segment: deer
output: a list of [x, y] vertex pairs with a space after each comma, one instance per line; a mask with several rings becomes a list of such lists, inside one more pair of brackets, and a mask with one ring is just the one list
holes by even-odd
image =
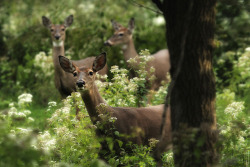
[[[111, 20], [112, 25], [115, 32], [114, 33], [112, 37], [111, 37], [106, 41], [104, 43], [105, 46], [113, 46], [120, 45], [126, 62], [131, 58], [135, 58], [138, 54], [135, 48], [133, 40], [133, 31], [135, 26], [135, 22], [134, 18], [131, 18], [128, 24], [127, 28], [123, 26], [117, 22], [113, 20]], [[154, 74], [156, 78], [152, 84], [151, 86], [151, 90], [157, 90], [161, 85], [161, 81], [167, 81], [167, 77], [166, 76], [169, 71], [171, 66], [170, 63], [170, 57], [169, 52], [167, 49], [163, 49], [152, 55], [154, 58], [152, 61], [148, 62], [146, 69], [148, 71], [150, 71], [150, 68], [154, 66], [155, 70]], [[127, 63], [128, 66], [134, 70], [138, 70], [137, 69], [138, 66], [131, 66]], [[137, 60], [137, 64], [140, 64], [139, 60]]]
[[[68, 96], [72, 94], [71, 93], [76, 91], [75, 84], [74, 85], [75, 79], [73, 76], [63, 70], [62, 69], [59, 62], [58, 57], [59, 55], [63, 56], [65, 55], [65, 51], [64, 46], [66, 35], [66, 30], [73, 22], [73, 15], [69, 15], [65, 20], [63, 24], [52, 24], [52, 23], [48, 17], [42, 16], [42, 21], [44, 26], [50, 30], [50, 31], [53, 47], [52, 51], [54, 68], [54, 80], [56, 89], [58, 90], [62, 98], [64, 99]], [[87, 58], [79, 60], [75, 60], [73, 61], [76, 65], [81, 66], [89, 67], [93, 62], [95, 58], [96, 57], [87, 57]], [[105, 67], [99, 72], [102, 76], [108, 73], [108, 68], [106, 64]], [[80, 111], [78, 107], [76, 105], [76, 117], [79, 121], [80, 118], [78, 116], [79, 111]]]
[[[125, 144], [130, 143], [141, 145], [149, 145], [149, 139], [153, 138], [157, 140], [164, 138], [164, 141], [157, 144], [155, 148], [154, 154], [158, 160], [159, 160], [162, 153], [171, 148], [171, 129], [170, 112], [169, 108], [167, 113], [168, 115], [164, 129], [163, 138], [160, 131], [162, 119], [163, 109], [164, 111], [164, 105], [151, 106], [147, 107], [112, 107], [107, 104], [100, 94], [97, 87], [95, 83], [96, 73], [104, 67], [106, 63], [106, 53], [104, 52], [96, 57], [91, 68], [82, 66], [78, 66], [73, 62], [67, 58], [63, 56], [59, 56], [59, 61], [61, 66], [64, 71], [70, 74], [77, 79], [74, 79], [76, 88], [80, 93], [89, 115], [92, 123], [96, 125], [100, 122], [105, 122], [105, 118], [99, 115], [107, 115], [111, 117], [116, 118], [116, 120], [113, 124], [115, 129], [121, 134], [119, 139]], [[96, 134], [100, 137], [104, 137], [108, 135], [104, 133], [111, 127], [110, 123], [102, 129], [97, 127]], [[101, 149], [107, 150], [107, 144], [104, 140], [101, 144]], [[119, 156], [119, 147], [115, 144], [115, 150]], [[105, 105], [105, 107], [98, 107], [102, 105]], [[101, 158], [104, 155], [99, 154]], [[125, 148], [128, 150], [130, 148]]]
[[[71, 95], [71, 93], [76, 91], [75, 84], [75, 78], [71, 75], [63, 70], [62, 69], [60, 65], [58, 57], [59, 55], [63, 56], [65, 55], [65, 51], [64, 46], [66, 35], [66, 30], [73, 22], [73, 15], [69, 15], [65, 20], [63, 24], [52, 24], [52, 23], [48, 17], [42, 16], [42, 21], [44, 26], [50, 30], [50, 31], [53, 47], [52, 51], [54, 68], [55, 76], [54, 74], [55, 85], [60, 94], [63, 99], [70, 95]], [[89, 67], [89, 63], [91, 65], [95, 59], [95, 57], [87, 57], [87, 58], [79, 60], [73, 60], [74, 64], [81, 66]], [[107, 74], [108, 70], [108, 68], [106, 64], [105, 66], [99, 73], [102, 75]]]

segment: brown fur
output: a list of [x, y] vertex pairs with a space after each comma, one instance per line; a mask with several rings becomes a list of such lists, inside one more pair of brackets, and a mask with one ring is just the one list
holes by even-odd
[[[139, 55], [138, 54], [135, 49], [134, 43], [133, 41], [132, 34], [134, 27], [134, 19], [131, 19], [129, 23], [128, 28], [126, 28], [114, 21], [112, 21], [113, 28], [115, 29], [114, 35], [108, 39], [105, 43], [105, 45], [113, 46], [114, 45], [123, 45], [122, 49], [126, 63], [130, 58], [134, 58]], [[155, 67], [155, 72], [154, 74], [156, 78], [151, 87], [151, 89], [156, 90], [161, 86], [161, 81], [165, 81], [167, 80], [166, 76], [170, 69], [170, 57], [169, 52], [167, 49], [163, 49], [152, 55], [150, 55], [154, 57], [154, 60], [153, 60], [147, 64], [146, 70], [149, 72], [151, 67]], [[137, 70], [137, 66], [132, 66], [133, 70]], [[141, 62], [137, 61], [137, 65]]]
[[[66, 58], [61, 56], [60, 58], [61, 65], [64, 70], [68, 72], [73, 72], [77, 71], [77, 85], [80, 83], [85, 83], [78, 87], [92, 122], [96, 125], [97, 121], [101, 122], [106, 121], [99, 114], [107, 115], [118, 118], [117, 119], [114, 124], [117, 131], [122, 134], [119, 139], [123, 141], [124, 145], [130, 142], [134, 144], [143, 145], [149, 145], [149, 139], [154, 138], [160, 140], [161, 136], [160, 129], [162, 120], [162, 116], [164, 105], [137, 108], [127, 107], [114, 107], [108, 106], [101, 96], [94, 82], [95, 78], [95, 73], [91, 76], [89, 72], [97, 71], [101, 69], [106, 63], [99, 61], [101, 57], [107, 56], [104, 53], [95, 59], [92, 69], [79, 67], [79, 68], [72, 62]], [[168, 115], [164, 129], [164, 143], [160, 143], [156, 146], [157, 154], [155, 154], [157, 160], [160, 160], [161, 153], [162, 153], [171, 147], [171, 133], [170, 110], [168, 110]], [[102, 129], [98, 129], [98, 136], [106, 136]], [[107, 143], [101, 143], [103, 148], [103, 149], [107, 147]], [[99, 109], [100, 104], [105, 104], [104, 108]], [[110, 128], [110, 125], [104, 128]], [[114, 148], [119, 150], [119, 147]], [[99, 69], [95, 69], [96, 66]], [[66, 63], [68, 60], [68, 64]], [[95, 64], [98, 63], [98, 65]]]
[[[71, 73], [67, 73], [63, 70], [62, 69], [59, 63], [58, 57], [61, 55], [61, 56], [65, 56], [64, 48], [64, 44], [66, 36], [66, 28], [72, 24], [73, 22], [73, 15], [71, 15], [65, 19], [64, 24], [56, 25], [51, 23], [51, 22], [48, 18], [44, 16], [42, 17], [43, 25], [50, 30], [53, 43], [60, 44], [58, 43], [62, 42], [62, 45], [54, 46], [52, 51], [53, 57], [53, 61], [55, 73], [55, 85], [58, 90], [63, 98], [65, 98], [70, 95], [71, 95], [72, 92], [76, 91], [76, 86], [75, 84], [76, 80]], [[82, 67], [91, 68], [95, 57], [90, 57], [80, 60], [74, 60], [73, 62], [78, 66]], [[107, 74], [108, 70], [108, 68], [106, 64], [105, 66], [99, 73], [102, 75]], [[56, 37], [60, 37], [57, 40]]]

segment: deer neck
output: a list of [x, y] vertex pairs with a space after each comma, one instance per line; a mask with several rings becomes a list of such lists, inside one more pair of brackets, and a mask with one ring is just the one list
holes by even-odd
[[136, 51], [132, 37], [132, 35], [130, 39], [127, 43], [126, 43], [122, 45], [122, 52], [123, 50], [124, 57], [126, 61], [130, 59], [130, 58], [134, 58], [138, 55]]
[[94, 84], [90, 89], [85, 91], [82, 94], [81, 92], [82, 98], [83, 100], [87, 109], [87, 110], [92, 122], [95, 123], [96, 123], [97, 119], [98, 121], [99, 119], [98, 115], [101, 114], [101, 113], [97, 111], [97, 107], [102, 103], [106, 103], [101, 96], [96, 85]]
[[65, 55], [64, 52], [64, 41], [58, 42], [58, 43], [53, 41], [53, 52], [52, 50], [53, 58], [54, 68], [56, 72], [56, 73], [63, 74], [64, 72], [60, 65], [59, 60], [59, 55], [63, 56]]

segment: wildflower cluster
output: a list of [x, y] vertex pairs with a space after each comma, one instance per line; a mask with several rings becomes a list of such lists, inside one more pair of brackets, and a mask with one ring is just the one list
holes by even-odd
[[23, 93], [25, 94], [20, 94], [22, 95], [18, 96], [18, 102], [19, 106], [22, 106], [28, 104], [32, 102], [32, 98], [33, 96], [32, 95], [28, 93]]
[[240, 56], [238, 61], [236, 65], [239, 69], [240, 67], [240, 71], [241, 77], [243, 77], [244, 78], [249, 77], [250, 65], [250, 47], [248, 48], [246, 48], [246, 52], [244, 53]]
[[18, 104], [17, 106], [16, 103], [13, 102], [9, 104], [10, 110], [9, 108], [8, 114], [9, 118], [13, 119], [14, 120], [25, 120], [27, 117], [29, 122], [33, 122], [34, 121], [33, 118], [29, 117], [28, 117], [31, 113], [31, 111], [27, 109], [26, 109], [32, 101], [32, 95], [27, 93], [25, 93], [18, 96], [18, 100], [17, 104]]
[[40, 134], [38, 136], [38, 146], [36, 146], [43, 150], [46, 154], [50, 154], [52, 150], [53, 151], [55, 148], [56, 142], [55, 138], [52, 137], [48, 131], [44, 131], [43, 134], [41, 131]]
[[170, 167], [174, 167], [174, 162], [173, 153], [174, 152], [170, 151], [166, 153], [165, 153], [162, 158], [163, 164], [163, 166]]
[[124, 69], [119, 69], [119, 67], [117, 66], [112, 66], [110, 71], [113, 75], [112, 82], [103, 82], [96, 80], [96, 83], [102, 96], [106, 101], [108, 104], [114, 107], [119, 106], [119, 107], [128, 106], [136, 106], [136, 96], [137, 84], [136, 84], [134, 79], [129, 79], [128, 76], [128, 70]]
[[237, 117], [240, 113], [241, 112], [244, 110], [244, 102], [232, 102], [234, 103], [229, 104], [225, 110], [225, 113], [231, 117], [233, 118], [231, 119], [236, 119]]
[[[53, 72], [52, 68], [53, 70], [52, 56], [47, 56], [45, 52], [39, 52], [35, 57], [34, 62], [34, 66], [40, 68], [45, 76], [49, 77], [52, 76]], [[39, 76], [39, 73], [35, 74], [38, 76]]]
[[139, 54], [141, 56], [136, 56], [135, 58], [131, 58], [127, 61], [132, 68], [136, 70], [136, 74], [137, 73], [139, 78], [141, 78], [148, 79], [151, 83], [153, 82], [155, 78], [154, 74], [155, 70], [154, 67], [151, 67], [148, 71], [147, 68], [151, 66], [151, 62], [155, 59], [154, 58], [153, 56], [150, 56], [149, 50], [145, 49], [146, 50], [142, 50]]
[[[51, 155], [53, 161], [50, 161], [51, 165], [55, 165], [62, 161], [69, 163], [74, 163], [78, 164], [87, 165], [91, 163], [90, 159], [97, 159], [97, 151], [99, 147], [99, 143], [95, 138], [94, 127], [90, 120], [87, 112], [84, 106], [81, 98], [80, 93], [76, 92], [69, 96], [63, 101], [62, 106], [54, 111], [53, 112], [54, 106], [52, 105], [57, 105], [53, 102], [49, 102], [49, 111], [53, 111], [52, 115], [48, 120], [49, 124], [51, 127], [52, 132], [46, 134], [50, 138], [49, 142], [50, 142], [54, 153], [57, 153]], [[80, 111], [79, 116], [81, 120], [76, 120], [76, 111], [78, 108]], [[55, 159], [59, 155], [61, 159]]]
[[138, 76], [131, 80], [134, 82], [137, 86], [138, 84], [137, 95], [137, 105], [145, 105], [146, 100], [147, 102], [147, 98], [146, 94], [148, 93], [148, 88], [150, 88], [155, 79], [156, 79], [154, 73], [155, 73], [155, 69], [156, 68], [152, 67], [152, 62], [154, 59], [154, 57], [149, 55], [151, 54], [149, 52], [146, 48], [145, 50], [143, 50], [138, 54], [141, 56], [136, 56], [135, 58], [131, 58], [127, 61], [132, 68], [134, 69], [137, 75]]
[[[240, 89], [246, 90], [250, 88], [250, 72], [249, 74], [250, 68], [250, 47], [248, 48], [246, 48], [244, 53], [239, 57], [238, 61], [234, 63], [234, 68], [239, 72], [240, 76], [240, 81], [239, 85]], [[238, 76], [236, 76], [237, 78], [238, 80]]]
[[48, 109], [47, 110], [48, 112], [53, 110], [53, 108], [54, 110], [57, 105], [57, 103], [53, 101], [52, 101], [48, 103]]
[[28, 109], [29, 105], [32, 101], [32, 94], [23, 93], [18, 98], [18, 102], [13, 102], [9, 104], [9, 109], [6, 116], [0, 112], [0, 124], [1, 128], [0, 139], [0, 145], [1, 151], [0, 158], [1, 156], [0, 166], [18, 166], [22, 165], [29, 166], [39, 166], [44, 164], [46, 162], [39, 159], [43, 156], [45, 151], [43, 148], [39, 147], [38, 140], [38, 134], [36, 130], [29, 126], [34, 122], [34, 118], [30, 117], [31, 111]]
[[[151, 101], [152, 105], [157, 105], [166, 103], [165, 102], [165, 98], [167, 94], [167, 89], [169, 85], [170, 84], [164, 83], [164, 80], [162, 86], [159, 87], [158, 91], [153, 94]], [[168, 80], [170, 80], [169, 78]]]
[[244, 102], [234, 102], [235, 94], [231, 92], [228, 90], [224, 90], [223, 93], [217, 95], [217, 103], [220, 107], [219, 106], [217, 110], [218, 128], [220, 129], [220, 133], [223, 141], [222, 158], [221, 160], [223, 164], [227, 164], [229, 162], [233, 162], [232, 166], [242, 166], [243, 161], [239, 159], [244, 159], [247, 154], [248, 149], [249, 151], [248, 140], [248, 135], [250, 131], [249, 122], [249, 120], [244, 111], [245, 109]]

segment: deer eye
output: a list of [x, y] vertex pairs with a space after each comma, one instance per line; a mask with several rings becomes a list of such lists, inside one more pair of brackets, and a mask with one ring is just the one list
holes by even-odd
[[53, 29], [49, 30], [52, 32], [55, 30]]
[[60, 30], [65, 31], [64, 27], [63, 29]]
[[120, 37], [124, 35], [125, 34], [121, 33], [117, 35], [120, 36]]
[[77, 75], [77, 71], [75, 71], [74, 73], [73, 71], [73, 76], [76, 77]]
[[92, 71], [91, 71], [89, 71], [89, 75], [91, 75], [92, 77], [93, 73]]

